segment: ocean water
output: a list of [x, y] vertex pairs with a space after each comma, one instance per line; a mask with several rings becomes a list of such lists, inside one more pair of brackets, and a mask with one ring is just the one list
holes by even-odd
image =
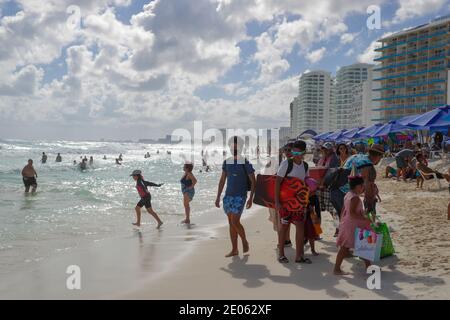
[[[165, 183], [161, 188], [150, 188], [153, 207], [164, 222], [164, 235], [146, 239], [152, 246], [159, 243], [171, 243], [171, 245], [210, 236], [210, 226], [227, 221], [220, 209], [213, 208], [221, 167], [212, 165], [210, 173], [200, 172], [198, 166], [193, 170], [198, 180], [195, 198], [191, 206], [192, 220], [201, 232], [194, 233], [179, 226], [179, 222], [185, 217], [179, 180], [183, 174], [182, 165], [172, 162], [168, 150], [175, 154], [190, 149], [177, 145], [149, 145], [134, 143], [128, 143], [0, 140], [0, 279], [13, 278], [48, 263], [61, 256], [92, 247], [95, 243], [112, 239], [126, 239], [135, 236], [131, 224], [135, 219], [134, 207], [139, 200], [134, 181], [129, 175], [134, 169], [142, 170], [145, 179], [157, 183]], [[21, 175], [21, 170], [29, 158], [33, 159], [35, 168], [38, 174], [38, 192], [34, 195], [25, 195]], [[155, 234], [155, 221], [143, 210], [143, 234]], [[81, 156], [94, 157], [94, 165], [83, 172], [73, 163], [74, 159], [78, 162]], [[121, 152], [123, 156], [123, 162], [121, 166], [115, 164], [115, 160]], [[46, 165], [40, 162], [42, 152], [46, 152], [48, 159]], [[63, 162], [56, 164], [55, 159], [58, 152], [62, 155]], [[151, 158], [144, 159], [145, 152], [151, 153]], [[108, 160], [102, 159], [105, 154]]]
[[[91, 287], [83, 291], [81, 298], [92, 298], [101, 297], [141, 282], [141, 278], [150, 276], [173, 265], [175, 261], [188, 251], [187, 245], [214, 235], [213, 228], [226, 223], [226, 218], [221, 209], [214, 208], [214, 202], [222, 166], [211, 164], [211, 172], [199, 172], [200, 167], [194, 167], [194, 173], [198, 180], [195, 197], [191, 205], [191, 221], [196, 224], [189, 229], [179, 224], [185, 218], [179, 179], [183, 176], [182, 164], [173, 162], [167, 150], [173, 155], [190, 151], [190, 147], [178, 145], [153, 145], [130, 143], [0, 140], [0, 298], [50, 298], [61, 297], [72, 298], [61, 284], [66, 277], [64, 268], [69, 263], [80, 263], [86, 266], [85, 278], [90, 279]], [[134, 181], [129, 175], [135, 169], [142, 170], [145, 180], [165, 184], [160, 188], [150, 188], [153, 207], [164, 222], [163, 231], [156, 231], [154, 219], [142, 209], [142, 227], [140, 232], [136, 232], [131, 224], [135, 219], [134, 207], [139, 200]], [[38, 174], [38, 187], [36, 195], [25, 195], [21, 172], [30, 157], [34, 162], [34, 166]], [[83, 172], [72, 162], [86, 156], [94, 156], [94, 165]], [[121, 152], [124, 159], [121, 166], [115, 164], [115, 160]], [[40, 160], [43, 151], [48, 155], [47, 164], [42, 164]], [[61, 153], [63, 161], [57, 164], [55, 160], [57, 152]], [[150, 158], [144, 159], [145, 152], [152, 154]], [[168, 262], [164, 267], [160, 261]], [[102, 159], [105, 154], [108, 160]]]

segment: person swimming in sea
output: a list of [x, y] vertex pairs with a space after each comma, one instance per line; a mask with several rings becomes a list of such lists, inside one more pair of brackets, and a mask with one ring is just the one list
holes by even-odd
[[86, 170], [87, 168], [87, 161], [88, 160], [84, 159], [79, 163], [79, 166], [80, 170]]
[[60, 154], [61, 153], [58, 153], [56, 158], [55, 162], [62, 162], [62, 158]]
[[93, 156], [90, 156], [89, 163], [90, 166], [93, 166], [94, 161]]
[[44, 164], [47, 162], [47, 154], [46, 156], [45, 152], [42, 153], [41, 163]]
[[116, 158], [115, 162], [117, 166], [118, 165], [122, 165], [119, 158]]
[[187, 163], [183, 166], [184, 174], [180, 181], [181, 185], [181, 188], [183, 196], [183, 202], [185, 210], [185, 219], [180, 223], [190, 224], [190, 202], [192, 201], [195, 194], [195, 187], [197, 180], [193, 174], [193, 164]]
[[105, 156], [104, 154], [103, 160], [107, 160], [106, 154]]
[[161, 227], [163, 223], [155, 211], [153, 210], [151, 202], [151, 195], [148, 189], [149, 186], [160, 187], [164, 184], [156, 184], [152, 182], [145, 181], [142, 175], [141, 170], [134, 170], [130, 176], [136, 181], [136, 188], [141, 199], [137, 204], [135, 208], [136, 216], [136, 223], [133, 223], [134, 226], [140, 227], [141, 223], [141, 208], [145, 206], [148, 213], [154, 217], [157, 222], [157, 230]]

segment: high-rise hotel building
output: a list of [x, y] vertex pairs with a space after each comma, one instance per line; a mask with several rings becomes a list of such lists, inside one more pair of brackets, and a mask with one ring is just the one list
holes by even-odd
[[438, 106], [450, 103], [450, 16], [435, 19], [426, 24], [393, 34], [378, 40], [383, 45], [375, 50], [382, 54], [374, 60], [380, 63], [374, 70], [380, 72], [381, 76], [373, 80], [381, 82], [380, 88], [374, 90], [381, 92], [380, 98], [373, 99], [381, 104], [373, 110], [381, 112], [379, 121], [384, 122], [400, 118], [404, 116], [426, 112]]
[[[345, 129], [356, 127], [360, 122], [360, 115], [362, 111], [361, 109], [355, 110], [355, 99], [354, 101], [355, 92], [363, 82], [369, 79], [373, 64], [357, 63], [350, 65], [341, 67], [337, 72], [335, 81], [333, 99], [331, 106], [331, 118], [330, 125], [331, 129]], [[360, 102], [359, 107], [361, 108], [362, 104]]]
[[299, 84], [299, 95], [296, 97], [291, 105], [291, 125], [292, 135], [296, 136], [308, 129], [312, 129], [317, 132], [323, 132], [329, 129], [329, 117], [332, 83], [331, 74], [328, 72], [319, 70], [305, 73], [300, 77]]

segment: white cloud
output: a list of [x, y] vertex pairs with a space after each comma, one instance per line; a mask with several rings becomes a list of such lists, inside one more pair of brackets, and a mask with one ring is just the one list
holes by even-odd
[[341, 35], [340, 40], [340, 41], [342, 44], [346, 44], [350, 43], [355, 39], [356, 35], [355, 33], [345, 33]]
[[374, 60], [378, 55], [375, 49], [380, 47], [381, 45], [379, 42], [375, 41], [373, 41], [365, 50], [365, 51], [357, 56], [357, 58], [358, 62], [363, 63], [374, 63]]
[[[333, 1], [259, 0], [238, 1], [234, 0], [157, 0], [149, 3], [127, 23], [117, 20], [115, 5], [129, 6], [130, 0], [78, 1], [82, 16], [82, 30], [69, 29], [66, 24], [67, 16], [66, 9], [74, 0], [18, 0], [22, 11], [13, 16], [0, 18], [0, 121], [53, 121], [72, 126], [91, 124], [113, 128], [138, 125], [146, 126], [152, 131], [167, 132], [172, 128], [182, 126], [193, 119], [202, 119], [216, 126], [277, 126], [287, 124], [289, 103], [297, 93], [297, 76], [283, 80], [290, 67], [287, 56], [297, 51], [312, 63], [319, 61], [326, 54], [325, 43], [333, 37], [344, 40], [348, 31], [344, 20], [350, 13], [364, 13], [368, 4], [379, 3], [383, 0], [337, 0]], [[245, 34], [249, 21], [269, 23], [270, 27], [254, 39], [257, 50], [253, 56], [244, 58], [252, 65], [256, 62], [258, 67], [251, 80], [232, 79], [233, 83], [222, 84], [223, 76], [242, 61], [239, 43], [250, 38]], [[205, 85], [212, 85], [223, 89], [233, 99], [216, 99], [205, 101], [194, 95], [195, 90]], [[43, 83], [48, 65], [67, 71], [50, 82]]]
[[346, 57], [351, 56], [354, 54], [354, 50], [355, 49], [351, 48], [350, 49], [346, 51], [345, 56], [348, 56]]
[[312, 63], [316, 63], [322, 59], [326, 51], [326, 47], [322, 47], [318, 49], [310, 52], [306, 55], [306, 59], [310, 62]]
[[[381, 54], [374, 50], [381, 47], [381, 43], [375, 40], [370, 43], [370, 44], [364, 51], [364, 52], [358, 55], [357, 58], [358, 62], [363, 63], [367, 63], [371, 64], [375, 63], [374, 59], [380, 56]], [[384, 38], [394, 33], [392, 32], [386, 32], [380, 37], [378, 38]]]
[[399, 0], [399, 8], [396, 10], [394, 20], [393, 18], [393, 23], [399, 23], [417, 16], [426, 15], [435, 12], [439, 12], [448, 1], [446, 0]]

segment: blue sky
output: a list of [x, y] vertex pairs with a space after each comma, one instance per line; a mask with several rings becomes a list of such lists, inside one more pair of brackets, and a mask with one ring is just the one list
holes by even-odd
[[[449, 14], [449, 2], [444, 0], [346, 1], [319, 0], [301, 3], [290, 0], [267, 0], [257, 4], [252, 1], [220, 0], [202, 0], [196, 1], [178, 0], [150, 1], [99, 0], [80, 8], [82, 15], [82, 28], [76, 32], [65, 32], [66, 9], [71, 3], [65, 0], [51, 1], [48, 7], [40, 8], [39, 1], [0, 1], [0, 39], [5, 46], [15, 50], [0, 51], [0, 101], [0, 124], [9, 124], [0, 129], [1, 136], [26, 138], [26, 134], [14, 128], [30, 119], [30, 113], [36, 126], [30, 126], [30, 134], [44, 138], [42, 124], [57, 127], [63, 123], [74, 128], [71, 132], [90, 124], [96, 128], [91, 134], [96, 138], [116, 138], [120, 135], [110, 127], [120, 126], [123, 138], [144, 138], [132, 128], [148, 126], [148, 137], [158, 137], [184, 125], [188, 119], [204, 120], [210, 126], [226, 126], [230, 122], [245, 127], [275, 127], [288, 124], [288, 102], [294, 98], [299, 74], [307, 70], [322, 69], [334, 73], [341, 66], [357, 62], [369, 62], [373, 55], [369, 49], [375, 40], [384, 34], [425, 23], [438, 16]], [[368, 30], [366, 23], [368, 15], [365, 10], [370, 4], [378, 4], [381, 9], [382, 29]], [[76, 139], [76, 133], [67, 134], [61, 130], [61, 136]], [[354, 39], [347, 43], [343, 40], [344, 35]], [[250, 116], [239, 117], [239, 124], [233, 120], [243, 114]], [[81, 134], [78, 138], [83, 139], [87, 135]]]

